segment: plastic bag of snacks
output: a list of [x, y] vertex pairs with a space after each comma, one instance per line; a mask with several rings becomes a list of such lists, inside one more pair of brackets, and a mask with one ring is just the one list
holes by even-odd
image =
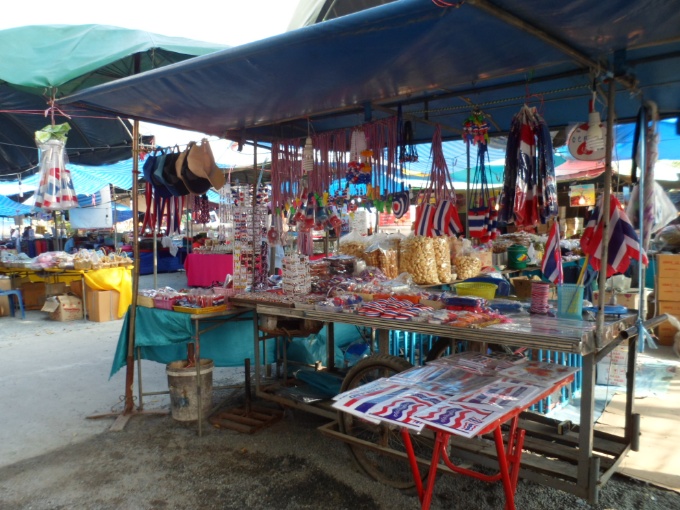
[[436, 265], [439, 281], [443, 283], [449, 283], [452, 279], [451, 263], [450, 258], [449, 244], [446, 236], [433, 238]]
[[366, 239], [354, 231], [340, 238], [338, 250], [340, 254], [349, 255], [359, 258], [363, 258], [366, 245]]
[[440, 284], [435, 259], [435, 253], [433, 239], [423, 236], [417, 236], [413, 235], [406, 238], [401, 244], [401, 252], [402, 270], [411, 274], [414, 282], [421, 285], [429, 285]]
[[482, 263], [480, 259], [474, 255], [474, 251], [470, 251], [463, 254], [459, 254], [454, 261], [455, 266], [458, 279], [463, 280], [477, 276], [480, 272], [482, 267]]
[[378, 242], [372, 244], [366, 248], [364, 258], [368, 266], [376, 267], [382, 271], [388, 278], [393, 278], [397, 277], [399, 273], [398, 262], [398, 251], [390, 247], [387, 240], [384, 236], [382, 239], [378, 239]]
[[401, 270], [401, 242], [407, 237], [400, 233], [390, 234], [386, 239], [387, 247], [396, 251], [397, 255], [397, 268], [398, 270], [397, 275], [404, 271]]

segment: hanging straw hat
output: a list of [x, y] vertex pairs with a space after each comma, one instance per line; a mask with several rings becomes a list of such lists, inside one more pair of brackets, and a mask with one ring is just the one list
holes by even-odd
[[180, 155], [177, 159], [175, 167], [177, 175], [191, 193], [201, 195], [205, 193], [210, 189], [211, 185], [209, 180], [195, 175], [194, 173], [190, 171], [188, 163], [188, 156], [196, 147], [195, 142], [190, 142], [185, 150]]
[[187, 156], [187, 160], [190, 171], [196, 176], [202, 178], [207, 179], [217, 191], [225, 184], [225, 176], [222, 170], [216, 164], [209, 142], [203, 138], [200, 145], [195, 145]]

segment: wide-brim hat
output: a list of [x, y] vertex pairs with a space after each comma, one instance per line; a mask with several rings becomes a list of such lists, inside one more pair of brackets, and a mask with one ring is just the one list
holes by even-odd
[[209, 142], [204, 138], [199, 145], [195, 145], [187, 156], [187, 160], [189, 169], [195, 176], [209, 180], [212, 186], [217, 190], [224, 186], [226, 178], [223, 171], [216, 165], [213, 153]]
[[172, 151], [166, 155], [165, 162], [162, 171], [162, 179], [166, 186], [173, 196], [184, 196], [189, 194], [190, 192], [185, 185], [181, 178], [176, 175], [176, 163], [181, 154], [177, 148], [177, 151]]
[[175, 167], [177, 177], [179, 177], [189, 191], [195, 194], [201, 195], [207, 192], [212, 187], [212, 183], [206, 178], [200, 176], [191, 171], [188, 163], [189, 155], [196, 150], [196, 146], [194, 142], [190, 142], [185, 150], [180, 155], [177, 160]]

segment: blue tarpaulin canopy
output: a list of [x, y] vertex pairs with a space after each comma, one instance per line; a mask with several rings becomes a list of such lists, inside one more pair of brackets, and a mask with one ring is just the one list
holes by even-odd
[[4, 196], [0, 196], [0, 217], [11, 217], [19, 215], [29, 214], [32, 208], [30, 207], [14, 201]]
[[[588, 0], [549, 3], [542, 0], [469, 0], [445, 9], [428, 0], [401, 0], [248, 44], [232, 48], [77, 93], [63, 101], [102, 111], [239, 140], [306, 136], [309, 124], [317, 132], [359, 125], [367, 120], [392, 115], [400, 104], [406, 114], [428, 122], [415, 124], [415, 141], [431, 141], [434, 123], [441, 123], [445, 137], [455, 137], [475, 104], [487, 114], [494, 134], [508, 130], [512, 117], [526, 101], [541, 110], [551, 128], [586, 121], [593, 78], [600, 87], [602, 79], [617, 76], [616, 118], [633, 119], [643, 99], [656, 101], [662, 114], [680, 111], [680, 11], [673, 0], [612, 0], [595, 4]], [[596, 106], [607, 115], [603, 98]]]

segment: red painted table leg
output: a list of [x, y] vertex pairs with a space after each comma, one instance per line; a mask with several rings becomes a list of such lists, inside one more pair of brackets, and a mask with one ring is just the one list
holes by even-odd
[[494, 430], [494, 436], [498, 460], [500, 473], [506, 500], [505, 507], [506, 510], [515, 510], [514, 497], [514, 492], [507, 459], [504, 444], [501, 428], [499, 424]]

